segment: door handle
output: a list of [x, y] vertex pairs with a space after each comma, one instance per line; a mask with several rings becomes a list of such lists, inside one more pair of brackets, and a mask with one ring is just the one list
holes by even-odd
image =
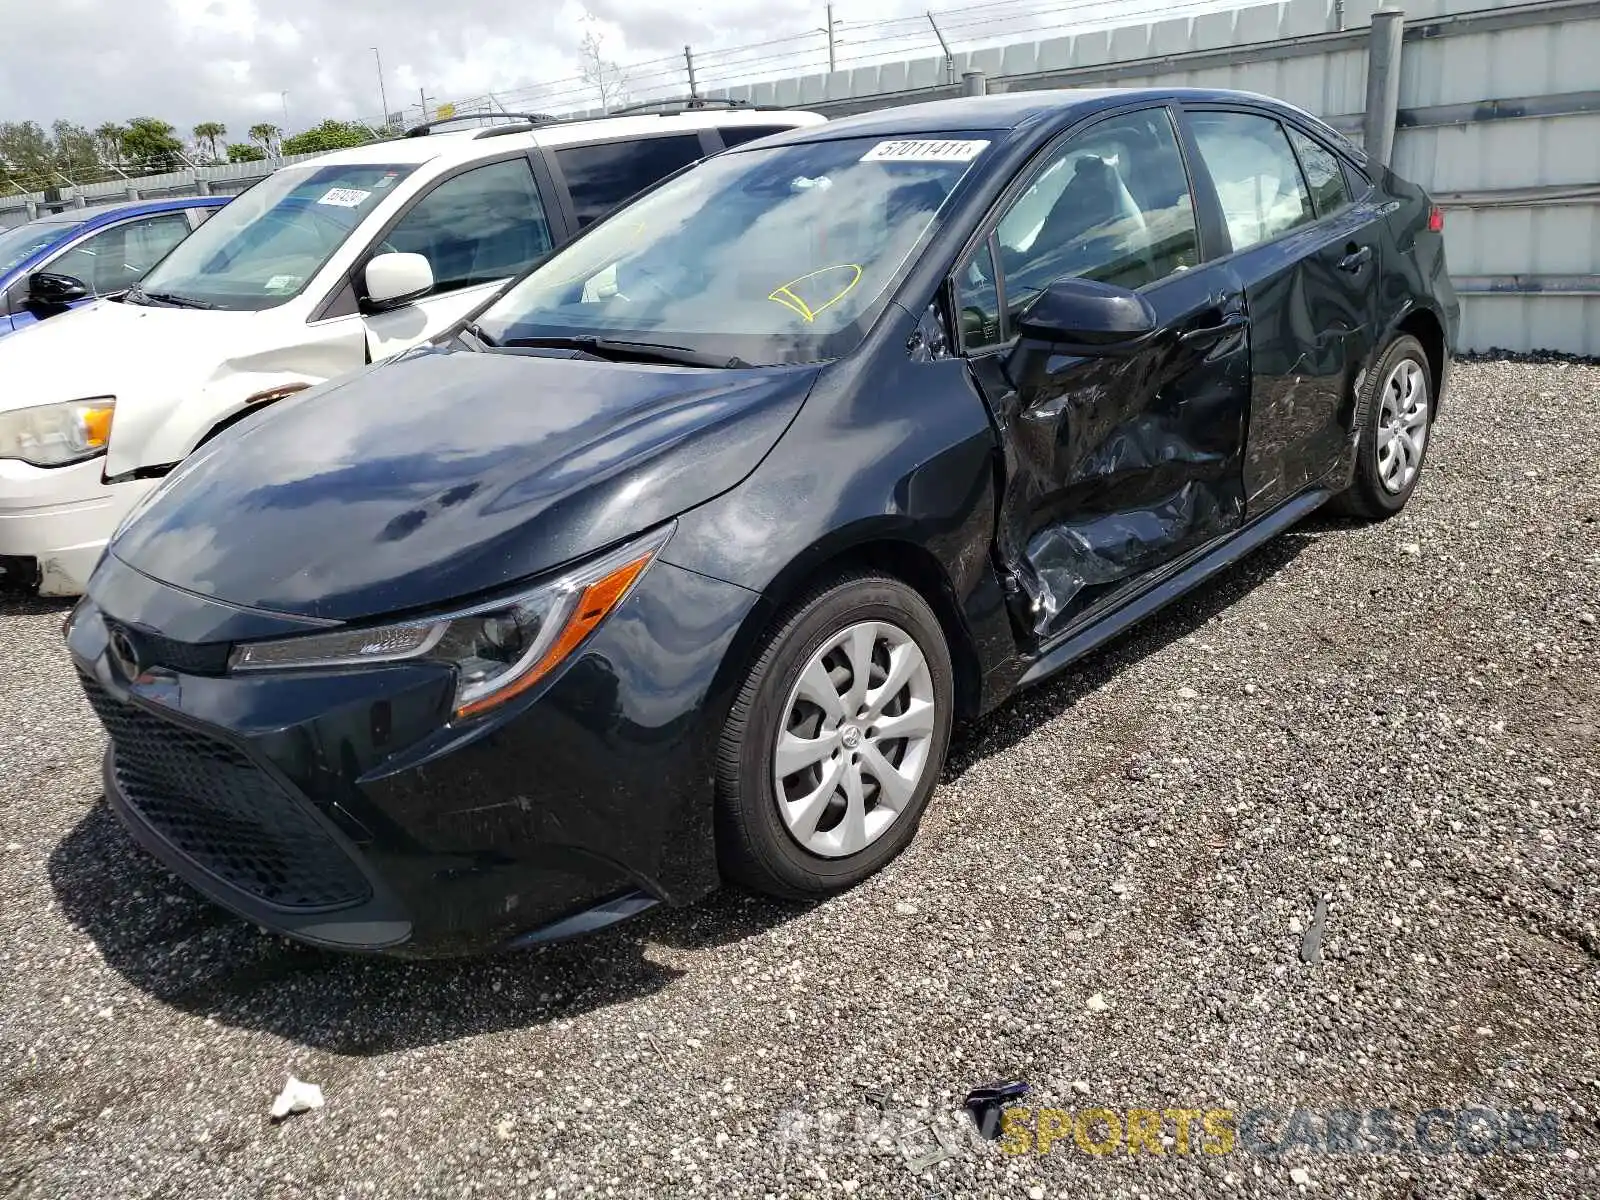
[[1348, 253], [1338, 261], [1337, 266], [1340, 270], [1351, 273], [1357, 273], [1372, 260], [1372, 248], [1368, 246], [1362, 246]]
[[1248, 315], [1241, 313], [1234, 313], [1215, 324], [1188, 330], [1180, 335], [1179, 342], [1185, 346], [1195, 346], [1208, 344], [1221, 339], [1247, 326], [1249, 322]]

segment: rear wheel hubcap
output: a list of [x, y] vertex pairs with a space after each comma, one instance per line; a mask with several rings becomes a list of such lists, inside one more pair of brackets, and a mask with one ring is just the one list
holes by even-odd
[[1397, 364], [1383, 385], [1377, 431], [1377, 464], [1380, 481], [1388, 492], [1398, 494], [1411, 485], [1419, 471], [1429, 431], [1429, 398], [1426, 378], [1420, 364], [1408, 357]]
[[933, 743], [936, 714], [932, 675], [922, 650], [908, 633], [887, 621], [857, 622], [831, 636], [809, 659], [788, 697], [773, 757], [773, 776], [780, 813], [790, 834], [806, 850], [821, 857], [840, 858], [859, 853], [880, 838], [910, 806], [925, 773]]

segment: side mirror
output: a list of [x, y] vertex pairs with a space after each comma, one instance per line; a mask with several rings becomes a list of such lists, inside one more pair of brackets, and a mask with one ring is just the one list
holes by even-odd
[[380, 254], [370, 260], [365, 269], [364, 276], [368, 303], [375, 309], [393, 308], [419, 298], [432, 290], [435, 281], [430, 262], [423, 254], [392, 252]]
[[29, 276], [27, 303], [47, 307], [59, 307], [91, 298], [93, 294], [88, 285], [76, 277], [48, 272], [38, 272]]
[[1061, 345], [1070, 352], [1085, 355], [1108, 354], [1137, 345], [1157, 329], [1156, 313], [1144, 297], [1126, 289], [1081, 278], [1066, 278], [1055, 281], [1029, 306], [1019, 319], [1019, 332], [1024, 338]]

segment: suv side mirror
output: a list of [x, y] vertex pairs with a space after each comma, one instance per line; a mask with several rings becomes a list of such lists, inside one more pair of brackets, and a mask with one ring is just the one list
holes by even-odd
[[1070, 352], [1085, 355], [1110, 354], [1135, 346], [1157, 330], [1157, 316], [1145, 298], [1124, 288], [1080, 278], [1062, 278], [1049, 285], [1019, 318], [1019, 331], [1023, 338], [1060, 345]]
[[394, 308], [419, 298], [432, 290], [435, 281], [430, 262], [424, 255], [404, 252], [391, 252], [377, 255], [368, 262], [364, 274], [368, 304], [375, 309]]
[[36, 272], [29, 277], [27, 303], [44, 307], [59, 307], [90, 298], [92, 293], [88, 285], [76, 277], [48, 272]]

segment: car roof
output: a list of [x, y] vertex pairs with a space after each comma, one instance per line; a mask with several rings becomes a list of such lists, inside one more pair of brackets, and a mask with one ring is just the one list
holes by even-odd
[[73, 226], [94, 221], [103, 221], [125, 215], [137, 215], [196, 207], [220, 207], [230, 200], [232, 196], [189, 196], [164, 198], [153, 200], [123, 201], [108, 204], [88, 205], [81, 209], [69, 207], [59, 212], [42, 216], [27, 224], [35, 226], [52, 225]]
[[837, 118], [822, 128], [799, 135], [777, 135], [774, 140], [816, 140], [873, 136], [884, 137], [986, 130], [1013, 130], [1040, 123], [1058, 125], [1102, 109], [1140, 101], [1248, 101], [1286, 110], [1290, 107], [1268, 97], [1239, 91], [1189, 88], [1070, 88], [1002, 93], [924, 102]]
[[319, 166], [394, 164], [419, 165], [445, 156], [454, 161], [468, 161], [513, 150], [645, 137], [676, 132], [695, 132], [710, 128], [743, 125], [808, 127], [825, 123], [826, 117], [804, 110], [735, 107], [621, 115], [582, 120], [554, 120], [548, 124], [519, 128], [515, 125], [439, 130], [420, 136], [405, 137], [323, 154], [313, 161]]

